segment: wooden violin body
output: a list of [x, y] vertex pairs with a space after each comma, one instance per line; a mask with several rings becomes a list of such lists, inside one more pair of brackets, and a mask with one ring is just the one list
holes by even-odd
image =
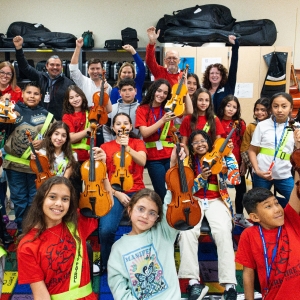
[[[111, 177], [111, 184], [114, 190], [124, 192], [128, 191], [133, 187], [134, 183], [133, 177], [129, 170], [130, 164], [131, 166], [132, 159], [131, 155], [125, 151], [125, 146], [121, 144], [121, 151], [118, 152], [114, 154], [113, 159], [115, 167], [115, 171]], [[124, 125], [118, 134], [130, 134], [128, 133], [130, 132], [125, 130], [125, 126]]]
[[0, 101], [0, 122], [5, 123], [15, 123], [17, 116], [15, 112], [13, 110], [15, 105], [7, 98], [3, 101]]
[[238, 122], [236, 120], [231, 131], [225, 140], [225, 138], [219, 138], [215, 140], [213, 147], [211, 152], [208, 152], [204, 155], [202, 157], [200, 161], [202, 168], [208, 168], [211, 170], [211, 174], [218, 174], [222, 171], [223, 165], [222, 159], [223, 157], [229, 155], [232, 150], [232, 149], [228, 147], [228, 142], [232, 135], [235, 129]]
[[101, 125], [106, 124], [108, 120], [108, 115], [106, 109], [106, 107], [109, 101], [109, 95], [105, 92], [104, 91], [104, 86], [105, 80], [104, 82], [105, 74], [105, 70], [103, 70], [102, 77], [102, 82], [100, 92], [95, 92], [93, 95], [93, 100], [94, 106], [90, 109], [88, 118], [90, 122], [95, 122]]
[[179, 142], [176, 142], [176, 148], [177, 152], [178, 162], [176, 166], [169, 169], [166, 174], [166, 181], [168, 190], [170, 190], [172, 194], [172, 200], [168, 206], [166, 215], [167, 221], [170, 226], [174, 228], [182, 231], [191, 229], [200, 222], [201, 216], [201, 210], [198, 201], [193, 198], [192, 190], [194, 182], [194, 172], [188, 167], [183, 165], [183, 161], [179, 159], [180, 146]]
[[184, 82], [186, 72], [188, 71], [189, 65], [186, 65], [186, 68], [179, 83], [174, 84], [172, 88], [172, 97], [166, 104], [164, 108], [166, 112], [172, 111], [176, 117], [182, 116], [185, 110], [184, 98], [186, 95], [188, 91], [188, 89]]
[[29, 140], [32, 153], [35, 155], [36, 159], [30, 160], [30, 167], [32, 171], [36, 174], [37, 179], [35, 180], [36, 188], [38, 189], [42, 184], [44, 182], [49, 178], [56, 175], [51, 172], [50, 167], [49, 161], [47, 157], [48, 156], [42, 155], [37, 153], [34, 148], [32, 142], [32, 138], [30, 133], [27, 129], [26, 134]]
[[94, 137], [96, 129], [96, 124], [92, 123], [91, 126], [93, 130], [91, 134], [91, 142], [90, 159], [86, 161], [82, 164], [81, 169], [82, 180], [84, 181], [85, 187], [84, 191], [80, 195], [79, 207], [82, 214], [88, 217], [101, 217], [107, 214], [110, 210], [112, 206], [112, 201], [109, 192], [105, 189], [103, 181], [106, 177], [106, 165], [101, 161], [95, 161], [93, 152], [92, 147], [94, 147]]

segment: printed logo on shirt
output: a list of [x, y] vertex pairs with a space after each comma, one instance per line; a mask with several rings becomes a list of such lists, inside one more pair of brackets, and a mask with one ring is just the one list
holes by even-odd
[[130, 277], [132, 288], [133, 293], [136, 298], [142, 300], [146, 299], [150, 299], [155, 296], [169, 288], [163, 275], [163, 271], [162, 266], [158, 259], [156, 250], [152, 244], [143, 247], [135, 250], [127, 254], [123, 255], [123, 260]]
[[31, 116], [31, 124], [36, 125], [43, 124], [45, 121], [47, 116], [41, 114], [39, 115], [35, 115]]

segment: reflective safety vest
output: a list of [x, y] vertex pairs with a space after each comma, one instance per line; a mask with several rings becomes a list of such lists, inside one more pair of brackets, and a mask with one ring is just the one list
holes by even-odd
[[[90, 145], [87, 145], [87, 139], [86, 137], [84, 138], [78, 143], [76, 143], [71, 145], [72, 149], [77, 149], [88, 150], [86, 151], [90, 150]], [[84, 129], [86, 129], [90, 126], [90, 122], [88, 120], [88, 111], [86, 111], [86, 120]]]
[[[173, 148], [174, 146], [175, 145], [171, 142], [165, 141], [167, 134], [169, 130], [170, 125], [170, 121], [169, 121], [165, 123], [163, 130], [160, 136], [160, 140], [163, 147], [168, 147]], [[156, 142], [154, 141], [152, 142], [145, 142], [146, 148], [155, 148], [156, 146]]]

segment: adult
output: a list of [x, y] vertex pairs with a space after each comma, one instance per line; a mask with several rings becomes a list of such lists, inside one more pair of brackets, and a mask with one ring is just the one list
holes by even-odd
[[22, 90], [17, 85], [15, 69], [11, 63], [7, 61], [5, 61], [0, 63], [0, 97], [2, 96], [9, 95], [11, 100], [15, 102], [19, 101], [23, 102], [22, 94]]
[[24, 55], [23, 48], [22, 50], [23, 39], [20, 35], [13, 38], [13, 42], [16, 50], [16, 57], [20, 70], [32, 81], [36, 81], [41, 88], [42, 99], [40, 105], [48, 111], [53, 114], [56, 120], [61, 120], [62, 116], [62, 111], [64, 95], [66, 90], [70, 85], [74, 84], [70, 79], [66, 77], [63, 72], [62, 62], [58, 55], [53, 55], [47, 60], [46, 65], [46, 71], [37, 71], [34, 67], [30, 66]]
[[[89, 77], [83, 75], [78, 66], [79, 57], [81, 49], [83, 45], [83, 38], [81, 37], [76, 40], [76, 47], [73, 54], [69, 67], [70, 71], [70, 77], [76, 84], [84, 93], [88, 101], [88, 105], [89, 107], [93, 106], [93, 96], [95, 92], [99, 92], [101, 90], [102, 80], [102, 69], [101, 60], [93, 58], [88, 61], [88, 73]], [[105, 92], [110, 95], [112, 88], [106, 81], [104, 87]], [[106, 107], [107, 113], [111, 112], [111, 102], [109, 101]]]
[[235, 88], [238, 63], [238, 53], [239, 45], [238, 41], [234, 35], [229, 35], [228, 37], [229, 41], [232, 45], [232, 54], [229, 72], [229, 74], [227, 70], [222, 64], [218, 63], [212, 64], [207, 67], [204, 73], [203, 78], [202, 87], [208, 89], [211, 94], [213, 99], [214, 109], [215, 113], [217, 113], [219, 107], [221, 102], [224, 97], [230, 94], [234, 95]]
[[165, 79], [169, 81], [172, 87], [176, 83], [178, 83], [178, 78], [182, 72], [180, 70], [178, 66], [180, 59], [178, 51], [170, 50], [165, 53], [164, 64], [165, 62], [166, 67], [159, 65], [156, 60], [155, 51], [155, 45], [160, 33], [159, 29], [156, 34], [156, 27], [151, 26], [151, 27], [147, 29], [148, 39], [149, 37], [149, 42], [146, 48], [146, 56], [145, 60], [148, 67], [155, 79], [155, 80], [160, 79]]

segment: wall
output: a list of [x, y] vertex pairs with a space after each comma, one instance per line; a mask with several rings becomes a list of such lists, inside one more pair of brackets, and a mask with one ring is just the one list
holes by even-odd
[[174, 11], [195, 5], [208, 4], [212, 3], [225, 5], [230, 8], [233, 16], [239, 21], [264, 18], [270, 19], [275, 22], [278, 32], [278, 36], [275, 46], [287, 46], [292, 48], [294, 55], [292, 58], [296, 68], [300, 68], [300, 18], [299, 14], [300, 0], [294, 0], [285, 1], [277, 0], [229, 0], [225, 1], [217, 0], [198, 1], [192, 0], [170, 1], [172, 0], [117, 0], [113, 1], [109, 0], [65, 0], [61, 1], [51, 0], [1, 0], [0, 27], [0, 32], [6, 33], [7, 28], [11, 22], [20, 20], [34, 23], [38, 22], [43, 24], [52, 31], [57, 31], [73, 33], [74, 35], [79, 36], [86, 30], [92, 30], [95, 35], [96, 47], [103, 47], [105, 39], [116, 39], [121, 38], [120, 31], [126, 27], [131, 27], [137, 29], [140, 47], [145, 47], [147, 43], [146, 29], [152, 25], [156, 25], [157, 21], [165, 14], [170, 14]]

